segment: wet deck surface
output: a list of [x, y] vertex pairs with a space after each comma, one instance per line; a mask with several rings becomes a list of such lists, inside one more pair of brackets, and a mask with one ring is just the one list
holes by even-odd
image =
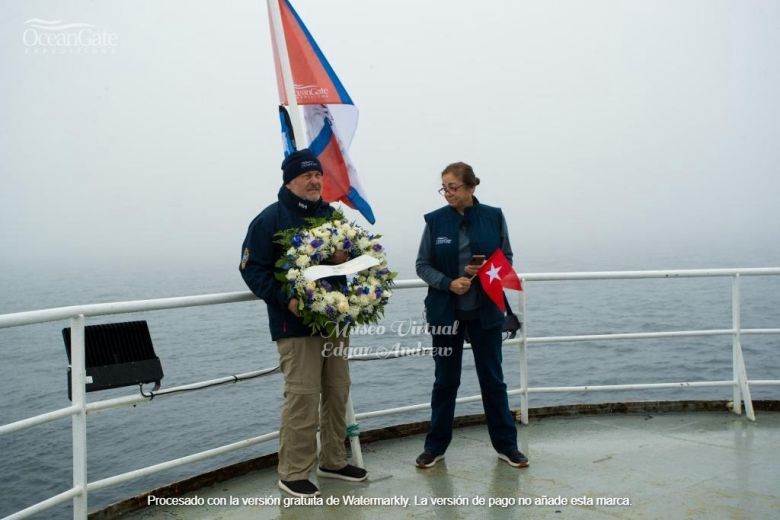
[[[579, 416], [532, 419], [530, 426], [519, 426], [520, 449], [530, 458], [531, 466], [517, 470], [498, 460], [491, 447], [485, 426], [459, 428], [444, 460], [429, 470], [416, 469], [413, 464], [423, 445], [423, 436], [412, 436], [364, 445], [364, 456], [370, 480], [358, 484], [319, 478], [323, 505], [285, 506], [287, 495], [278, 490], [275, 469], [256, 472], [183, 496], [187, 497], [216, 498], [235, 505], [155, 507], [122, 517], [134, 519], [193, 519], [336, 518], [340, 520], [384, 518], [635, 518], [780, 519], [780, 412], [758, 412], [756, 423], [726, 412], [677, 413]], [[344, 505], [344, 498], [408, 500], [408, 505]], [[469, 505], [432, 505], [431, 497], [464, 499]], [[241, 505], [244, 499], [256, 498], [282, 502], [278, 505]], [[568, 500], [565, 505], [542, 504], [543, 497]], [[328, 499], [338, 499], [339, 505], [328, 505]], [[631, 505], [614, 505], [628, 500]]]

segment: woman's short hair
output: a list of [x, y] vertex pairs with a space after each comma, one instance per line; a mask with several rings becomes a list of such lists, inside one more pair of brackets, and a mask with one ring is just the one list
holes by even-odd
[[449, 164], [442, 172], [441, 177], [449, 173], [454, 175], [465, 185], [472, 188], [480, 184], [480, 179], [475, 174], [472, 167], [468, 164], [463, 162], [457, 162]]

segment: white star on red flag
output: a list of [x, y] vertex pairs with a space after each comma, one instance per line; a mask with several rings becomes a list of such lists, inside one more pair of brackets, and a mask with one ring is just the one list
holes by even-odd
[[500, 280], [499, 272], [501, 271], [501, 267], [497, 266], [496, 266], [492, 263], [491, 262], [490, 269], [485, 273], [489, 276], [490, 280], [491, 285], [494, 280]]

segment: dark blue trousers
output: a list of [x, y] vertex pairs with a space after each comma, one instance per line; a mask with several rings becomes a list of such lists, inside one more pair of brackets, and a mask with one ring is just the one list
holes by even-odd
[[[435, 378], [431, 400], [431, 429], [425, 440], [425, 451], [436, 455], [444, 453], [451, 441], [456, 397], [460, 383], [464, 338], [464, 332], [467, 328], [470, 337], [490, 439], [495, 451], [502, 453], [517, 449], [517, 433], [514, 420], [509, 408], [507, 394], [502, 371], [502, 325], [489, 329], [482, 329], [479, 319], [461, 320], [456, 335], [432, 335], [435, 366]], [[448, 356], [446, 351], [449, 346], [450, 352]]]

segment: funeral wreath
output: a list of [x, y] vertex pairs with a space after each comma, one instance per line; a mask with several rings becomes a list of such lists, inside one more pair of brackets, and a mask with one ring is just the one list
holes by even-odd
[[[288, 298], [298, 298], [298, 310], [305, 324], [311, 326], [314, 333], [330, 335], [336, 330], [347, 330], [354, 325], [378, 323], [383, 314], [384, 308], [392, 294], [393, 280], [397, 274], [388, 268], [385, 249], [379, 242], [380, 235], [372, 234], [356, 224], [348, 222], [341, 211], [336, 210], [330, 219], [320, 218], [307, 219], [305, 227], [282, 230], [276, 234], [277, 242], [287, 249], [276, 264], [278, 271], [275, 276], [283, 285]], [[377, 265], [348, 276], [336, 276], [312, 280], [305, 277], [306, 268], [327, 263], [329, 258], [339, 250], [344, 251], [350, 261], [367, 254], [378, 261]]]

